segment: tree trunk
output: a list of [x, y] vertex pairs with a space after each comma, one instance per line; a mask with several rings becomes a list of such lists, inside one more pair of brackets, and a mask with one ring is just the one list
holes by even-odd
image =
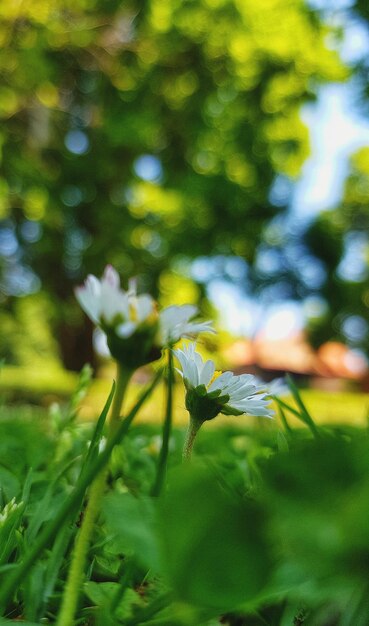
[[93, 324], [88, 320], [84, 320], [83, 326], [74, 326], [61, 322], [58, 329], [58, 338], [61, 357], [64, 367], [69, 370], [76, 371], [80, 371], [85, 364], [89, 363], [95, 371], [97, 362], [96, 355], [93, 348]]

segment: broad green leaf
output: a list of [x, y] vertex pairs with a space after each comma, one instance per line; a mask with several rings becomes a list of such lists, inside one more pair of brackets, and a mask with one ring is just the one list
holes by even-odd
[[96, 606], [100, 606], [104, 604], [113, 597], [119, 587], [118, 583], [113, 582], [109, 582], [99, 583], [92, 581], [87, 581], [84, 586], [84, 592], [87, 596]]
[[161, 500], [159, 533], [162, 547], [163, 564], [169, 583], [175, 591], [179, 599], [197, 606], [215, 608], [221, 611], [231, 610], [253, 598], [267, 583], [270, 573], [271, 561], [264, 532], [263, 512], [256, 502], [231, 495], [221, 487], [214, 476], [207, 468], [183, 467], [172, 473], [169, 493]]
[[[109, 616], [109, 620], [113, 618], [109, 611], [109, 606], [112, 602], [120, 586], [118, 583], [105, 582], [99, 583], [92, 581], [88, 581], [84, 586], [84, 591], [88, 598], [98, 607], [109, 614]], [[134, 591], [133, 589], [127, 588], [116, 609], [116, 614], [121, 620], [131, 616], [132, 612], [145, 606], [145, 602], [138, 592]]]
[[113, 534], [115, 543], [123, 553], [128, 553], [134, 556], [141, 565], [148, 568], [152, 568], [157, 571], [159, 570], [159, 560], [156, 530], [156, 513], [154, 507], [155, 502], [147, 497], [136, 497], [131, 494], [128, 493], [124, 494], [110, 494], [104, 499], [103, 512], [109, 532]]
[[332, 591], [332, 587], [336, 586], [337, 590], [347, 588], [356, 577], [356, 583], [363, 584], [369, 575], [369, 530], [367, 521], [369, 516], [369, 446], [367, 441], [347, 441], [336, 438], [322, 438], [295, 442], [289, 452], [280, 453], [263, 463], [264, 467], [262, 472], [266, 489], [265, 500], [271, 511], [271, 522], [270, 531], [274, 538], [274, 544], [280, 548], [285, 564], [291, 567], [291, 583], [295, 584], [304, 577], [321, 590], [326, 589], [328, 596]]
[[21, 485], [19, 479], [9, 470], [4, 467], [0, 467], [0, 489], [3, 493], [7, 502], [11, 500], [13, 497], [17, 497], [21, 489]]

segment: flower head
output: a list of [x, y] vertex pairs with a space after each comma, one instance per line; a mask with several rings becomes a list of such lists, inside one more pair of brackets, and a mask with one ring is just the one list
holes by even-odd
[[291, 391], [290, 390], [287, 382], [284, 377], [275, 378], [269, 382], [263, 380], [255, 376], [254, 379], [255, 383], [266, 393], [266, 397], [273, 398], [280, 396], [285, 396], [290, 395]]
[[267, 386], [269, 395], [274, 397], [275, 396], [286, 396], [292, 394], [285, 378], [281, 377], [280, 378], [276, 378], [271, 381]]
[[175, 354], [182, 367], [180, 373], [183, 377], [186, 390], [186, 406], [192, 418], [202, 422], [213, 418], [220, 413], [228, 415], [241, 415], [245, 413], [250, 415], [272, 417], [274, 412], [268, 407], [268, 394], [264, 392], [264, 387], [257, 383], [254, 376], [247, 374], [236, 376], [231, 372], [215, 372], [214, 362], [210, 360], [204, 362], [200, 354], [196, 352], [195, 343], [190, 343], [182, 349], [175, 350]]
[[158, 316], [155, 303], [148, 294], [137, 295], [135, 282], [130, 281], [128, 291], [124, 291], [120, 286], [119, 275], [113, 267], [108, 265], [105, 270], [101, 280], [92, 275], [88, 276], [83, 286], [77, 287], [75, 291], [76, 297], [82, 308], [94, 323], [101, 327], [106, 334], [108, 347], [113, 357], [127, 368], [133, 370], [142, 365], [153, 360], [153, 340], [158, 328]]
[[210, 321], [201, 322], [195, 321], [191, 321], [198, 313], [197, 307], [192, 305], [183, 305], [179, 306], [173, 305], [164, 309], [159, 315], [159, 329], [158, 340], [161, 345], [172, 345], [182, 338], [189, 338], [197, 335], [201, 332], [215, 332], [211, 325]]
[[105, 269], [101, 280], [92, 275], [88, 276], [83, 286], [77, 287], [75, 291], [76, 297], [82, 308], [92, 321], [106, 333], [108, 346], [113, 357], [126, 366], [133, 369], [151, 361], [160, 356], [160, 349], [167, 346], [171, 346], [183, 337], [195, 336], [200, 332], [206, 331], [213, 332], [210, 322], [195, 322], [190, 320], [197, 314], [197, 308], [191, 305], [175, 306], [170, 306], [158, 313], [156, 304], [149, 294], [137, 295], [136, 284], [131, 280], [127, 291], [123, 290], [120, 285], [119, 275], [113, 267], [108, 265]]
[[101, 280], [92, 275], [88, 276], [83, 286], [76, 288], [75, 294], [82, 308], [94, 323], [101, 326], [104, 330], [113, 328], [118, 337], [126, 338], [132, 335], [138, 327], [151, 317], [156, 318], [155, 304], [152, 298], [146, 294], [137, 296], [135, 284], [131, 281], [127, 292], [121, 289], [119, 275], [113, 267], [108, 264]]

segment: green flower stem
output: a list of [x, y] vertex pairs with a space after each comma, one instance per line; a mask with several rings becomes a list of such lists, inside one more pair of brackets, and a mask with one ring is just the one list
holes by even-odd
[[[92, 484], [88, 496], [88, 500], [84, 515], [80, 529], [76, 539], [69, 571], [60, 611], [57, 619], [56, 626], [73, 626], [74, 618], [83, 581], [85, 566], [89, 547], [94, 528], [95, 521], [100, 510], [101, 502], [105, 490], [106, 480], [106, 470], [99, 473]], [[119, 426], [121, 408], [124, 397], [132, 372], [128, 371], [118, 364], [118, 373], [115, 393], [111, 412], [108, 442], [113, 437]]]
[[173, 354], [172, 349], [168, 349], [168, 366], [167, 389], [167, 396], [166, 411], [162, 434], [162, 443], [159, 456], [157, 470], [156, 478], [150, 494], [155, 497], [160, 495], [161, 490], [165, 479], [169, 449], [169, 443], [172, 426], [173, 398], [173, 384], [174, 380], [173, 371]]
[[189, 461], [191, 457], [193, 447], [196, 436], [198, 432], [201, 427], [203, 422], [199, 421], [200, 420], [194, 419], [190, 414], [190, 419], [188, 428], [185, 439], [182, 457], [184, 461]]
[[115, 432], [121, 422], [121, 411], [124, 398], [127, 387], [131, 377], [134, 371], [123, 368], [121, 364], [117, 363], [117, 381], [115, 393], [113, 400], [112, 408], [110, 418], [110, 429], [109, 427], [110, 437], [112, 432]]
[[88, 502], [81, 527], [75, 543], [72, 560], [64, 593], [61, 608], [57, 622], [57, 626], [72, 626], [74, 622], [74, 617], [83, 580], [86, 559], [94, 526], [94, 523], [99, 511], [102, 497], [105, 489], [106, 477], [106, 472], [104, 471], [97, 476], [90, 489]]

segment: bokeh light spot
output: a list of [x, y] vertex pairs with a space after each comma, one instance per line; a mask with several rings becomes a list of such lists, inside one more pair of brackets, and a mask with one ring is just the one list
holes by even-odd
[[66, 134], [64, 143], [68, 150], [74, 154], [81, 155], [85, 154], [88, 150], [90, 145], [89, 140], [86, 134], [79, 130], [72, 130]]
[[133, 166], [135, 174], [140, 178], [146, 181], [154, 182], [158, 182], [162, 177], [162, 167], [159, 159], [152, 155], [148, 154], [144, 154], [137, 158], [134, 162]]

